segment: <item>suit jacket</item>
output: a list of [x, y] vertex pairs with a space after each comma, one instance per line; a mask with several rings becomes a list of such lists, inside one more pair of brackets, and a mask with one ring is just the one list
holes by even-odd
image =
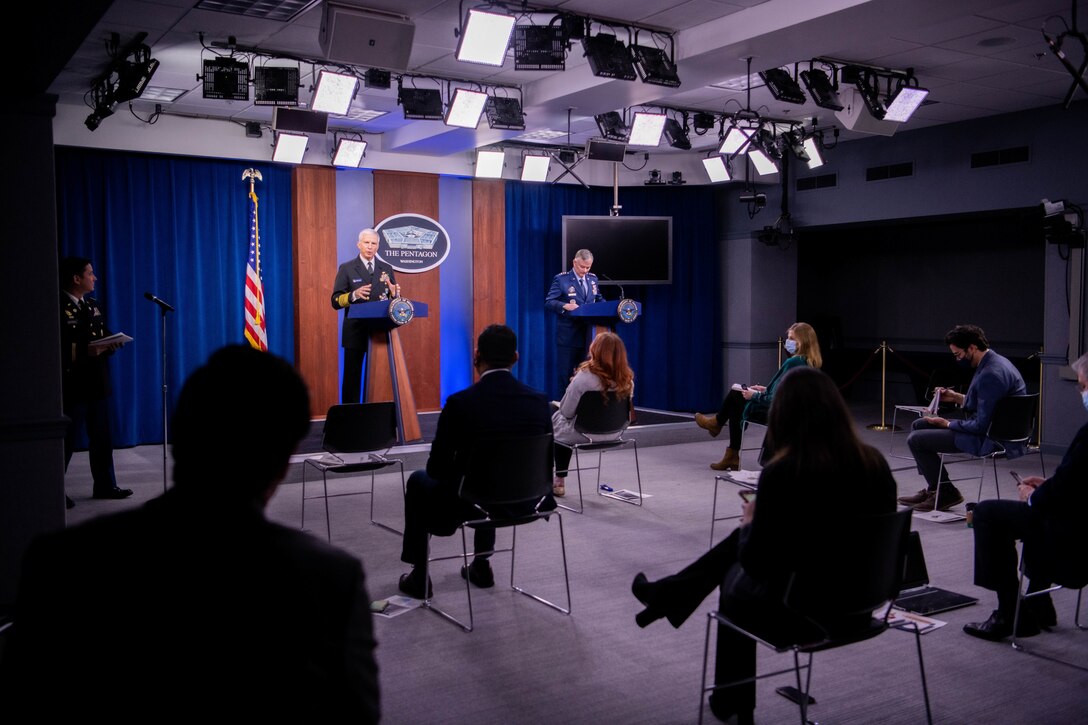
[[81, 402], [104, 399], [111, 394], [107, 362], [109, 353], [92, 357], [87, 354], [88, 344], [91, 340], [104, 338], [111, 334], [105, 324], [105, 319], [95, 299], [85, 296], [83, 310], [63, 290], [60, 294], [60, 320], [62, 375], [62, 387], [65, 400]]
[[556, 346], [587, 349], [590, 326], [576, 318], [571, 318], [569, 312], [562, 307], [569, 302], [574, 301], [580, 306], [593, 302], [604, 301], [604, 296], [600, 294], [597, 276], [588, 272], [585, 279], [587, 289], [583, 294], [575, 272], [571, 270], [554, 277], [545, 302], [545, 308], [559, 315], [556, 330]]
[[426, 469], [429, 476], [449, 485], [458, 485], [465, 471], [466, 460], [474, 443], [482, 438], [550, 433], [552, 429], [550, 409], [546, 396], [518, 381], [509, 370], [495, 370], [486, 374], [475, 384], [450, 396], [441, 412]]
[[376, 722], [379, 716], [377, 674], [369, 602], [360, 563], [355, 558], [304, 533], [268, 521], [256, 505], [232, 504], [187, 491], [182, 485], [138, 509], [96, 519], [82, 525], [40, 538], [32, 545], [25, 560], [0, 689], [26, 707], [12, 709], [50, 720], [50, 715], [128, 722], [166, 711], [170, 720], [201, 720], [213, 711], [231, 719], [290, 718]]
[[[1022, 376], [1009, 360], [998, 354], [991, 348], [983, 357], [976, 370], [965, 397], [963, 408], [967, 414], [963, 420], [950, 420], [949, 429], [955, 432], [955, 445], [961, 450], [976, 456], [985, 455], [995, 450], [995, 445], [985, 437], [992, 419], [995, 406], [1000, 399], [1012, 395], [1024, 395], [1027, 391]], [[1016, 458], [1024, 454], [1023, 446], [1011, 446], [1007, 447], [1009, 458]]]
[[1088, 531], [1083, 524], [1084, 513], [1088, 506], [1088, 423], [1078, 431], [1055, 473], [1043, 482], [1030, 496], [1029, 502], [1034, 530], [1041, 534], [1041, 541], [1029, 542], [1025, 550], [1025, 563], [1029, 576], [1059, 583], [1071, 572], [1082, 572], [1088, 576], [1088, 561], [1084, 558], [1088, 547]]
[[[388, 291], [381, 279], [383, 271], [388, 276], [390, 285], [396, 284], [395, 273], [391, 266], [375, 257], [373, 274], [369, 274], [361, 257], [357, 255], [354, 259], [345, 262], [339, 266], [334, 282], [331, 297], [331, 306], [337, 310], [346, 308], [351, 304], [350, 297], [352, 291], [371, 283], [371, 296], [366, 301], [375, 301]], [[342, 348], [366, 348], [368, 341], [368, 331], [366, 323], [361, 320], [349, 319], [345, 312], [342, 330]]]

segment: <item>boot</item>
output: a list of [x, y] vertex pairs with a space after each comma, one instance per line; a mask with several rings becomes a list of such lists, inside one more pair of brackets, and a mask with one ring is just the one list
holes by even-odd
[[740, 463], [739, 452], [731, 448], [727, 448], [721, 461], [710, 464], [710, 468], [714, 470], [723, 471], [740, 470]]
[[695, 413], [695, 421], [698, 426], [708, 431], [712, 437], [718, 436], [723, 428], [714, 414], [706, 415], [699, 413]]

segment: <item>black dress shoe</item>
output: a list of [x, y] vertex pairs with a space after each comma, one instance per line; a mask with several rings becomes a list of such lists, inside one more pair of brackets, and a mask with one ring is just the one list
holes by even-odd
[[418, 569], [414, 568], [412, 571], [401, 575], [398, 585], [399, 590], [406, 595], [414, 599], [426, 599], [431, 597], [433, 593], [430, 578], [427, 578], [425, 590], [422, 580], [422, 568]]
[[98, 499], [121, 499], [131, 496], [134, 492], [130, 489], [126, 489], [116, 487], [103, 491], [95, 491], [93, 494], [93, 498]]
[[493, 572], [487, 559], [476, 559], [468, 566], [461, 567], [461, 576], [479, 588], [490, 588], [494, 586], [495, 581]]
[[1028, 612], [1034, 615], [1036, 623], [1041, 627], [1049, 629], [1056, 626], [1057, 622], [1056, 612], [1052, 601], [1049, 594], [1041, 594], [1024, 600], [1022, 607], [1026, 606]]
[[709, 703], [711, 711], [717, 720], [724, 722], [728, 721], [735, 716], [737, 725], [754, 725], [754, 708], [739, 708], [728, 700], [718, 692], [714, 692], [709, 698]]
[[[965, 624], [963, 628], [964, 632], [972, 636], [991, 641], [1000, 641], [1012, 635], [1013, 631], [1012, 617], [1007, 617], [998, 610], [994, 610], [986, 622], [980, 622]], [[1030, 613], [1022, 611], [1016, 637], [1030, 637], [1038, 634], [1040, 630], [1034, 618]]]

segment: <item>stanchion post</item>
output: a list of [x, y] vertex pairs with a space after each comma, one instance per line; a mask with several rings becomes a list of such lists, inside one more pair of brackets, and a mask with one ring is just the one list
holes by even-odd
[[777, 341], [778, 345], [778, 367], [781, 368], [783, 361], [783, 349], [784, 341], [782, 337], [780, 336]]
[[1039, 373], [1039, 394], [1036, 431], [1036, 444], [1041, 450], [1042, 442], [1043, 412], [1044, 378], [1043, 356], [1044, 348], [1041, 346], [1038, 353]]
[[886, 341], [882, 341], [879, 347], [881, 354], [881, 362], [882, 366], [881, 379], [881, 418], [880, 423], [868, 425], [867, 429], [877, 431], [886, 431], [891, 430], [891, 426], [886, 424], [886, 369], [887, 353], [888, 347]]

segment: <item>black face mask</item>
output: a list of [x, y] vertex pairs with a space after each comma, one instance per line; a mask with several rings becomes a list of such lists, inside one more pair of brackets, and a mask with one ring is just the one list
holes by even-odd
[[956, 365], [963, 369], [969, 369], [971, 365], [969, 358], [963, 357], [965, 358], [960, 358], [956, 360]]

